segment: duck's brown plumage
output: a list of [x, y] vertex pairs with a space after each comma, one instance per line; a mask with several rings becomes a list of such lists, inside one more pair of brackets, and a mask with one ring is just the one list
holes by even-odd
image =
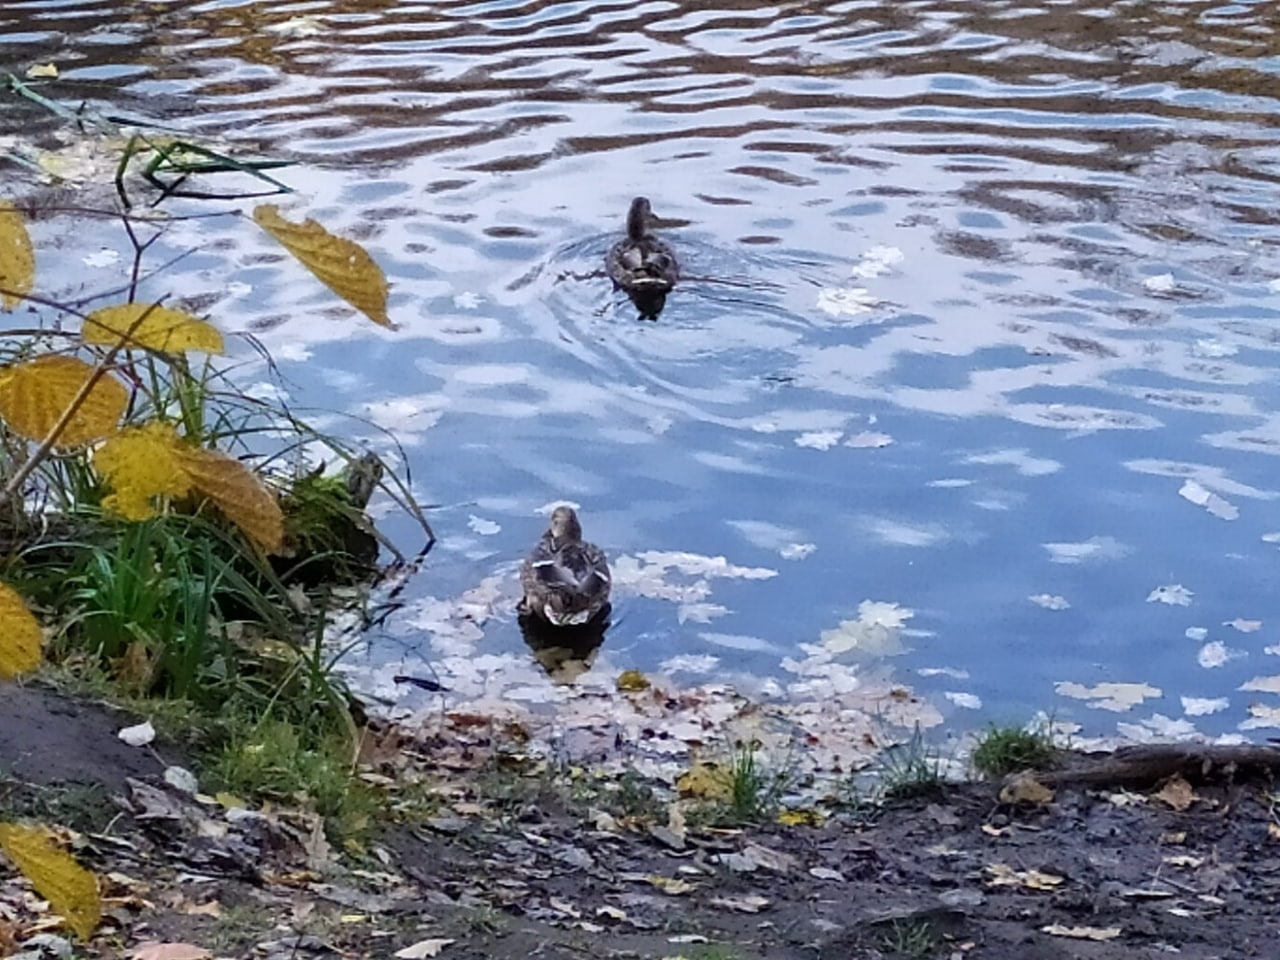
[[524, 612], [556, 626], [571, 626], [584, 624], [592, 620], [607, 606], [611, 587], [610, 571], [603, 551], [594, 544], [583, 541], [581, 527], [575, 511], [567, 506], [559, 506], [552, 514], [549, 527], [523, 564], [521, 578], [524, 595], [522, 606]]
[[659, 311], [666, 294], [673, 288], [679, 276], [679, 265], [672, 248], [653, 234], [650, 229], [654, 218], [649, 199], [637, 196], [632, 202], [627, 216], [627, 237], [613, 245], [606, 256], [606, 270], [616, 286], [625, 290], [643, 311], [645, 307], [641, 301], [657, 302]]

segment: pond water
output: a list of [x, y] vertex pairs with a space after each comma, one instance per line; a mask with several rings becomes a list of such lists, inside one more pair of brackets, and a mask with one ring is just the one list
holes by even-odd
[[[1279, 47], [1273, 4], [1135, 0], [847, 2], [531, 2], [9, 0], [0, 7], [0, 58], [17, 72], [52, 59], [61, 70], [57, 99], [169, 124], [191, 137], [296, 161], [278, 175], [300, 193], [295, 209], [366, 245], [389, 275], [394, 332], [364, 323], [242, 219], [183, 223], [165, 237], [166, 254], [196, 250], [150, 285], [203, 307], [225, 330], [254, 332], [276, 356], [292, 403], [335, 411], [324, 423], [393, 456], [398, 438], [440, 541], [373, 648], [398, 673], [435, 669], [456, 688], [526, 696], [535, 676], [513, 615], [516, 565], [544, 527], [547, 504], [569, 499], [616, 565], [616, 611], [595, 672], [629, 667], [736, 683], [761, 696], [826, 696], [870, 672], [890, 675], [937, 702], [955, 727], [1023, 717], [1042, 709], [1105, 733], [1122, 724], [1222, 734], [1280, 725], [1276, 545], [1280, 540], [1280, 286]], [[648, 195], [686, 274], [657, 321], [644, 321], [603, 276], [600, 263], [634, 195]], [[94, 252], [128, 249], [116, 225], [36, 226], [42, 253], [85, 287], [110, 288], [122, 269]], [[7, 101], [0, 116], [16, 135], [39, 111]], [[388, 517], [389, 533], [415, 547], [413, 526]]]

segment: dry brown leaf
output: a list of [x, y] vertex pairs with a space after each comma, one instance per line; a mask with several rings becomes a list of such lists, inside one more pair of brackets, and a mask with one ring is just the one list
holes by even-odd
[[264, 204], [255, 208], [253, 214], [255, 222], [289, 250], [298, 261], [333, 291], [381, 326], [392, 327], [386, 311], [388, 285], [382, 270], [362, 247], [351, 241], [331, 234], [315, 220], [309, 218], [299, 225], [283, 219], [274, 205]]
[[1031, 772], [1024, 772], [1013, 777], [1000, 789], [999, 798], [1001, 802], [1007, 804], [1028, 803], [1038, 805], [1046, 805], [1054, 800], [1054, 792], [1039, 782]]
[[1005, 864], [992, 864], [985, 868], [989, 878], [987, 882], [989, 886], [1019, 886], [1035, 890], [1053, 890], [1064, 882], [1064, 878], [1036, 870], [1017, 871]]
[[0, 823], [0, 846], [41, 896], [48, 900], [54, 911], [60, 915], [80, 939], [88, 941], [100, 921], [101, 909], [97, 878], [58, 846], [53, 832], [43, 827]]
[[1056, 936], [1097, 941], [1107, 941], [1115, 939], [1121, 935], [1121, 929], [1116, 927], [1105, 928], [1085, 927], [1068, 927], [1057, 923], [1040, 928], [1042, 932]]
[[1280, 824], [1273, 822], [1269, 822], [1267, 826], [1267, 836], [1269, 840], [1274, 841], [1280, 840]]
[[[95, 367], [75, 357], [50, 354], [3, 368], [0, 372], [0, 415], [16, 433], [33, 440], [44, 441], [94, 372]], [[114, 431], [125, 411], [129, 397], [128, 390], [110, 375], [99, 378], [54, 443], [58, 447], [73, 447], [103, 438]]]
[[242, 463], [218, 451], [193, 448], [180, 450], [178, 458], [193, 486], [214, 502], [223, 513], [244, 532], [249, 539], [266, 553], [279, 553], [283, 539], [283, 515], [277, 499], [258, 476]]
[[42, 650], [42, 633], [38, 623], [19, 594], [6, 584], [0, 583], [0, 679], [10, 679], [34, 669], [40, 662]]
[[103, 308], [90, 313], [83, 323], [84, 342], [114, 347], [122, 343], [126, 347], [139, 347], [167, 353], [175, 353], [195, 350], [216, 354], [224, 352], [224, 343], [221, 333], [209, 324], [185, 312], [154, 304], [128, 303]]
[[1171, 808], [1179, 812], [1184, 812], [1199, 798], [1194, 792], [1190, 784], [1181, 775], [1175, 775], [1169, 779], [1159, 791], [1153, 795], [1154, 799], [1160, 800]]
[[207, 949], [190, 943], [147, 941], [136, 945], [128, 954], [129, 960], [208, 960], [213, 954]]
[[16, 307], [31, 290], [34, 283], [34, 259], [33, 246], [23, 218], [19, 211], [8, 200], [0, 200], [0, 292], [0, 309], [8, 311]]

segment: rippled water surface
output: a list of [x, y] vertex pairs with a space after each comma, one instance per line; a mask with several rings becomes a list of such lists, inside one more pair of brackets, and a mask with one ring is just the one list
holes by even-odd
[[[618, 566], [617, 611], [598, 666], [710, 671], [761, 692], [821, 694], [834, 662], [883, 669], [941, 702], [958, 725], [1045, 709], [1112, 731], [1117, 717], [1068, 695], [1106, 680], [1151, 685], [1123, 722], [1181, 720], [1216, 733], [1278, 723], [1280, 624], [1277, 604], [1280, 292], [1277, 163], [1280, 40], [1271, 4], [1089, 0], [908, 2], [315, 2], [9, 0], [0, 6], [0, 58], [16, 71], [52, 59], [61, 69], [56, 98], [173, 125], [192, 137], [296, 160], [281, 176], [300, 192], [296, 209], [369, 246], [392, 280], [394, 332], [366, 325], [240, 219], [184, 223], [165, 238], [170, 253], [197, 248], [154, 285], [204, 307], [225, 329], [256, 332], [277, 357], [292, 401], [364, 418], [399, 438], [441, 541], [382, 645], [387, 656], [500, 669], [527, 658], [512, 613], [515, 565], [542, 529], [544, 504], [568, 498]], [[649, 195], [686, 274], [657, 322], [641, 321], [601, 274], [601, 259], [635, 194]], [[82, 265], [100, 247], [127, 249], [112, 224], [69, 230], [55, 218], [37, 226], [43, 256], [66, 270], [66, 285], [112, 286], [121, 268]], [[325, 423], [390, 453], [386, 436], [358, 419], [331, 417]], [[41, 112], [10, 100], [0, 110], [9, 134], [31, 129]], [[852, 627], [862, 605], [863, 620], [902, 621], [903, 632]]]

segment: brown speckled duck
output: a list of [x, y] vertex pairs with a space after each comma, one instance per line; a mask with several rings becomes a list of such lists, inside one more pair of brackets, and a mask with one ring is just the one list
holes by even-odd
[[610, 570], [603, 551], [596, 545], [583, 541], [581, 527], [575, 512], [570, 506], [559, 506], [552, 513], [548, 529], [523, 564], [521, 578], [524, 595], [521, 612], [558, 627], [583, 625], [593, 620], [608, 607], [611, 584]]
[[679, 276], [679, 266], [673, 250], [649, 230], [654, 218], [649, 199], [637, 196], [632, 202], [627, 217], [627, 237], [612, 246], [606, 256], [606, 271], [616, 286], [626, 291], [641, 313], [648, 317], [655, 317], [665, 304], [665, 298], [674, 286]]

